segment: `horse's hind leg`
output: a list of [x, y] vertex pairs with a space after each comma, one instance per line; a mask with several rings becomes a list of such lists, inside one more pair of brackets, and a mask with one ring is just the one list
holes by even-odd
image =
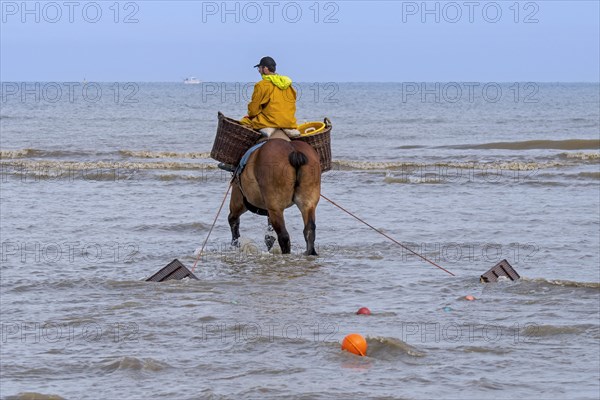
[[267, 247], [267, 251], [270, 251], [273, 246], [276, 239], [273, 235], [274, 230], [271, 222], [269, 218], [268, 220], [267, 227], [264, 238], [266, 247]]
[[303, 232], [307, 247], [305, 255], [318, 255], [316, 251], [314, 246], [316, 235], [316, 227], [315, 220], [316, 218], [315, 207], [309, 207], [301, 209], [301, 211], [304, 223], [304, 228]]
[[231, 197], [230, 204], [230, 212], [228, 216], [228, 220], [231, 230], [232, 236], [232, 240], [231, 245], [237, 247], [239, 244], [238, 240], [240, 236], [239, 230], [240, 220], [240, 216], [247, 210], [244, 204], [243, 200], [243, 196], [239, 188], [234, 184]]
[[285, 226], [285, 222], [283, 216], [283, 211], [269, 210], [269, 219], [274, 229], [277, 234], [278, 241], [282, 252], [282, 254], [289, 254], [291, 250], [291, 245], [290, 238]]

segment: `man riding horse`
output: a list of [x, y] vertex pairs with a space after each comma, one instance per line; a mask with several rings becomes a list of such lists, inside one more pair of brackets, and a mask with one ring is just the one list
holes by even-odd
[[[315, 250], [316, 210], [320, 195], [321, 171], [319, 154], [308, 144], [298, 140], [290, 141], [290, 137], [300, 136], [295, 118], [296, 104], [296, 92], [290, 78], [276, 74], [276, 62], [270, 57], [263, 57], [256, 66], [263, 79], [255, 85], [251, 101], [248, 105], [248, 115], [242, 119], [241, 123], [261, 132], [268, 139], [257, 149], [244, 157], [246, 163], [243, 171], [235, 174], [228, 219], [232, 234], [232, 244], [236, 245], [240, 235], [239, 231], [240, 217], [246, 210], [268, 216], [268, 221], [277, 235], [277, 239], [283, 254], [290, 253], [291, 245], [283, 215], [285, 209], [295, 204], [299, 209], [303, 218], [307, 255], [317, 255]], [[270, 249], [274, 241], [267, 235], [265, 241]], [[231, 170], [230, 166], [220, 163], [219, 168]]]
[[[292, 86], [292, 80], [286, 76], [276, 74], [276, 61], [271, 57], [267, 56], [262, 58], [258, 64], [254, 66], [262, 76], [262, 80], [255, 84], [251, 100], [248, 105], [248, 114], [239, 123], [260, 131], [263, 136], [268, 137], [279, 128], [289, 137], [298, 137], [300, 133], [297, 129], [297, 124], [295, 116], [297, 95], [295, 90]], [[235, 166], [223, 163], [219, 163], [219, 168], [232, 172], [235, 170]]]

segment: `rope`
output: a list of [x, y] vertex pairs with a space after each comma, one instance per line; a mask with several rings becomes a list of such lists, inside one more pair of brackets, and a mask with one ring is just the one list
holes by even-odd
[[220, 206], [206, 238], [203, 243], [200, 251], [197, 257], [191, 270], [192, 274], [193, 273], [200, 258], [207, 242], [215, 225], [218, 218], [228, 195], [232, 185], [231, 186], [231, 182], [228, 186], [227, 190]]
[[418, 253], [407, 247], [393, 238], [377, 229], [368, 223], [356, 216], [328, 198], [322, 194], [320, 196], [332, 204], [356, 219], [369, 227], [380, 234], [417, 256], [431, 264], [449, 274], [452, 276], [456, 275], [442, 267]]

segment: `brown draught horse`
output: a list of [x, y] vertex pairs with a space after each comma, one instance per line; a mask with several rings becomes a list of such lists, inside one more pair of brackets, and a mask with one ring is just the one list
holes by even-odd
[[[284, 219], [284, 210], [296, 204], [302, 215], [304, 223], [304, 236], [306, 243], [306, 255], [317, 255], [315, 249], [316, 209], [320, 196], [321, 173], [319, 157], [315, 150], [308, 144], [298, 140], [290, 141], [282, 132], [281, 136], [275, 134], [261, 147], [250, 156], [244, 170], [239, 177], [234, 177], [233, 188], [228, 219], [232, 234], [232, 245], [236, 245], [239, 237], [240, 216], [248, 210], [260, 214], [268, 216], [268, 222], [276, 232], [279, 245], [283, 254], [290, 253], [291, 243]], [[273, 244], [266, 243], [268, 247]]]

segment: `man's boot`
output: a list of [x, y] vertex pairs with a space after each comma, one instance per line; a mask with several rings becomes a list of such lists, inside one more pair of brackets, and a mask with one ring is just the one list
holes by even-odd
[[222, 163], [222, 162], [218, 164], [218, 168], [219, 168], [226, 171], [230, 172], [234, 172], [236, 168], [236, 167], [230, 164]]

